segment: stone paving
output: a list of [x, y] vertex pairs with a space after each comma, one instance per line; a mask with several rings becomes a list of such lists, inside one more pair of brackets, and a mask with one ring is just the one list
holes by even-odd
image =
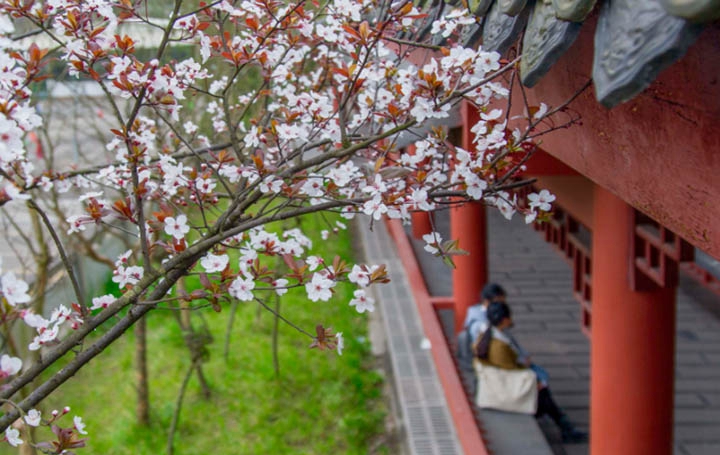
[[[531, 353], [536, 363], [545, 367], [551, 376], [551, 388], [558, 403], [580, 428], [587, 429], [589, 422], [589, 363], [590, 343], [579, 327], [580, 308], [571, 291], [571, 270], [569, 264], [536, 233], [519, 219], [508, 222], [497, 213], [488, 210], [490, 279], [501, 283], [507, 290], [516, 325], [515, 335]], [[717, 315], [720, 298], [696, 285], [689, 279], [682, 279], [678, 294], [675, 414], [675, 455], [720, 455], [720, 319]], [[420, 254], [419, 258], [427, 276], [435, 277], [427, 283], [433, 295], [449, 295], [451, 287], [450, 271], [434, 258]], [[588, 446], [584, 444], [564, 445], [560, 443], [558, 431], [550, 421], [539, 421], [556, 455], [579, 455], [588, 453]], [[447, 214], [437, 216], [438, 231], [448, 232]]]

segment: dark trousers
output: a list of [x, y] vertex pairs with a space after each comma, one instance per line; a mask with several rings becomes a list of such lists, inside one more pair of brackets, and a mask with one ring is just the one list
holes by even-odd
[[559, 425], [564, 415], [553, 399], [548, 387], [544, 387], [538, 391], [538, 405], [536, 417], [547, 415], [557, 424]]

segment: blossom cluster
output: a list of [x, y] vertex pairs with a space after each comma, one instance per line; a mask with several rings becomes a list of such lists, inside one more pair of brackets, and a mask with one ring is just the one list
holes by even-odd
[[[384, 39], [408, 27], [408, 20], [419, 15], [414, 6], [388, 10], [384, 23], [360, 22], [374, 2], [334, 2], [324, 14], [313, 15], [299, 4], [282, 6], [247, 1], [214, 3], [207, 10], [178, 19], [173, 23], [177, 41], [202, 44], [201, 62], [191, 59], [162, 65], [157, 61], [142, 62], [133, 54], [135, 46], [130, 37], [111, 34], [133, 14], [116, 17], [109, 1], [81, 2], [50, 2], [25, 14], [31, 17], [51, 17], [56, 35], [68, 37], [63, 58], [78, 72], [90, 72], [115, 95], [136, 99], [160, 113], [169, 113], [168, 122], [177, 121], [187, 91], [197, 97], [201, 80], [212, 77], [205, 65], [217, 59], [237, 68], [253, 65], [274, 88], [265, 113], [273, 119], [268, 124], [236, 127], [241, 155], [223, 154], [195, 169], [167, 153], [171, 144], [158, 148], [159, 124], [141, 113], [129, 130], [116, 130], [106, 149], [116, 154], [116, 162], [100, 170], [93, 180], [78, 178], [71, 183], [94, 190], [99, 186], [133, 194], [140, 192], [145, 200], [169, 199], [177, 204], [217, 204], [218, 192], [255, 188], [264, 194], [307, 199], [312, 204], [341, 200], [348, 218], [359, 211], [378, 219], [384, 215], [408, 221], [410, 211], [436, 209], [432, 194], [442, 191], [459, 191], [474, 200], [485, 199], [509, 216], [519, 208], [513, 195], [500, 191], [487, 192], [498, 171], [488, 166], [497, 155], [526, 141], [520, 129], [510, 129], [501, 109], [485, 109], [493, 99], [507, 96], [508, 88], [487, 78], [501, 67], [499, 54], [454, 45], [420, 67], [407, 63], [401, 50]], [[384, 160], [372, 173], [341, 155], [306, 168], [304, 175], [292, 174], [297, 157], [328, 154], [350, 138], [386, 135], [401, 125], [448, 117], [457, 93], [481, 109], [481, 120], [470, 129], [475, 134], [473, 151], [448, 146], [445, 139], [433, 133], [413, 144], [414, 153], [400, 152], [399, 160]], [[85, 226], [118, 216], [135, 223], [133, 201], [109, 201], [93, 190], [82, 198], [85, 212], [68, 217], [69, 233], [84, 231]], [[207, 104], [216, 132], [226, 132], [235, 112], [247, 112], [247, 105], [263, 100], [264, 85], [226, 101], [224, 108], [214, 99]], [[473, 18], [460, 10], [452, 10], [433, 25], [449, 37], [458, 25], [473, 23]], [[213, 21], [213, 10], [228, 14], [234, 24], [243, 24], [228, 43]], [[193, 133], [183, 145], [204, 145], [208, 138], [196, 134], [197, 124], [188, 120], [183, 129]], [[223, 95], [234, 81], [225, 76], [215, 80], [208, 92]], [[368, 161], [392, 151], [381, 144], [374, 150], [358, 150]], [[303, 70], [308, 60], [320, 63], [306, 77]], [[354, 99], [354, 109], [340, 110], [334, 106]], [[56, 180], [44, 175], [24, 186]], [[285, 25], [292, 31], [281, 35], [274, 30]], [[327, 85], [314, 83], [324, 77]], [[132, 182], [135, 171], [139, 184]]]
[[[502, 166], [529, 143], [525, 130], [511, 126], [503, 110], [489, 108], [491, 101], [508, 96], [508, 88], [491, 77], [503, 67], [498, 54], [456, 45], [443, 47], [419, 66], [408, 62], [406, 50], [392, 40], [399, 32], [409, 34], [420, 13], [411, 3], [395, 4], [381, 14], [371, 14], [378, 5], [373, 1], [336, 0], [317, 12], [306, 9], [303, 3], [271, 4], [252, 0], [214, 2], [205, 9], [171, 18], [169, 35], [177, 42], [200, 45], [200, 58], [162, 63], [156, 59], [142, 62], [134, 52], [139, 43], [121, 32], [124, 23], [147, 19], [123, 2], [59, 0], [28, 7], [9, 2], [1, 5], [6, 14], [52, 24], [52, 36], [63, 43], [61, 56], [72, 75], [85, 75], [101, 83], [111, 95], [140, 103], [131, 122], [113, 130], [105, 148], [115, 161], [88, 174], [69, 177], [53, 169], [35, 177], [21, 143], [22, 134], [40, 125], [40, 119], [26, 102], [30, 94], [25, 81], [35, 76], [47, 55], [37, 48], [24, 55], [10, 52], [13, 44], [4, 38], [5, 75], [0, 80], [0, 95], [7, 97], [0, 152], [0, 165], [14, 181], [5, 183], [6, 200], [26, 198], [36, 189], [64, 191], [78, 187], [81, 212], [67, 217], [67, 234], [83, 235], [88, 227], [129, 221], [149, 248], [164, 251], [166, 263], [181, 259], [192, 242], [219, 231], [223, 246], [206, 250], [198, 265], [230, 296], [243, 301], [253, 300], [257, 291], [272, 288], [280, 295], [293, 286], [304, 287], [309, 301], [327, 301], [344, 273], [304, 255], [307, 239], [296, 233], [282, 239], [258, 225], [240, 230], [193, 220], [192, 210], [218, 210], [223, 197], [234, 201], [224, 221], [241, 218], [264, 200], [284, 200], [293, 208], [304, 206], [338, 210], [348, 219], [361, 212], [379, 221], [383, 216], [409, 221], [412, 211], [432, 211], [458, 196], [496, 206], [508, 218], [520, 210], [531, 223], [540, 212], [549, 210], [550, 195], [530, 195], [529, 204], [521, 204], [516, 194], [493, 186], [513, 175], [502, 175]], [[448, 118], [459, 100], [473, 104], [480, 112], [479, 121], [471, 127], [473, 147], [469, 151], [451, 144], [439, 129], [424, 133], [407, 148], [397, 150], [392, 144], [399, 133], [426, 122]], [[39, 332], [30, 349], [55, 341], [61, 324], [69, 320], [73, 328], [83, 323], [80, 313], [60, 306], [48, 320], [25, 310], [22, 319]], [[205, 106], [216, 140], [228, 140], [226, 147], [199, 156], [197, 150], [214, 145], [200, 132], [198, 117], [180, 119], [183, 103], [190, 95]], [[137, 249], [122, 255], [112, 275], [121, 292], [139, 284], [145, 272]], [[453, 9], [433, 23], [433, 30], [451, 41], [458, 28], [475, 22], [465, 10]], [[291, 257], [307, 269], [293, 267], [294, 281], [264, 273], [259, 256]], [[27, 285], [10, 273], [2, 277], [3, 296], [11, 304], [28, 302]], [[358, 286], [351, 303], [360, 312], [372, 310], [373, 301], [363, 288], [367, 284], [354, 269], [348, 279]], [[264, 83], [231, 90], [246, 67], [259, 72]], [[93, 298], [89, 310], [107, 309], [117, 297], [108, 295]], [[162, 208], [139, 224], [139, 204], [157, 204]], [[254, 216], [269, 220], [283, 212], [268, 204]], [[0, 33], [13, 34], [13, 22], [5, 15], [0, 16]], [[220, 16], [236, 27], [232, 36], [223, 32]], [[262, 105], [260, 120], [239, 121]], [[227, 248], [240, 252], [232, 268]], [[433, 240], [427, 249], [437, 253], [442, 245]], [[255, 202], [239, 210], [243, 199]]]
[[[55, 440], [40, 442], [33, 445], [46, 453], [73, 453], [68, 451], [71, 449], [85, 447], [86, 439], [80, 438], [81, 435], [87, 435], [86, 426], [81, 417], [77, 416], [73, 416], [73, 423], [72, 427], [62, 428], [58, 423], [59, 420], [70, 412], [70, 407], [64, 407], [62, 411], [56, 410], [51, 411], [50, 415], [47, 419], [43, 419], [42, 412], [34, 408], [29, 410], [23, 417], [22, 422], [30, 427], [50, 426], [56, 438]], [[18, 447], [26, 443], [21, 437], [20, 431], [14, 427], [10, 427], [5, 430], [4, 436], [4, 440], [13, 447]]]
[[[5, 185], [7, 198], [25, 198], [32, 188], [49, 189], [67, 183], [86, 191], [79, 199], [83, 211], [67, 218], [68, 234], [81, 234], [89, 224], [100, 225], [117, 219], [138, 225], [138, 202], [162, 203], [166, 209], [136, 228], [165, 251], [169, 260], [187, 249], [189, 234], [199, 238], [209, 232], [208, 225], [192, 228], [185, 207], [217, 207], [222, 197], [251, 198], [259, 202], [263, 196], [341, 210], [348, 219], [361, 212], [378, 221], [383, 215], [408, 221], [412, 211], [431, 211], [448, 200], [442, 195], [460, 195], [494, 205], [508, 218], [520, 209], [529, 221], [550, 205], [534, 201], [522, 209], [515, 194], [492, 187], [501, 177], [496, 161], [529, 141], [521, 128], [510, 128], [503, 110], [488, 108], [490, 101], [508, 96], [508, 87], [489, 76], [502, 68], [498, 53], [450, 45], [418, 66], [408, 63], [404, 49], [391, 41], [400, 30], [407, 33], [420, 13], [409, 3], [394, 5], [369, 21], [374, 1], [333, 1], [321, 12], [306, 10], [303, 3], [273, 4], [252, 1], [216, 2], [202, 10], [174, 18], [169, 25], [175, 41], [200, 45], [201, 58], [165, 63], [138, 60], [132, 37], [120, 34], [122, 23], [141, 17], [126, 5], [106, 0], [87, 2], [60, 0], [24, 7], [9, 3], [2, 5], [7, 13], [53, 24], [52, 33], [64, 43], [62, 56], [72, 73], [89, 75], [118, 97], [136, 100], [144, 106], [124, 128], [114, 129], [106, 147], [116, 160], [88, 178], [84, 175], [66, 179], [59, 171], [32, 177], [32, 165], [23, 155], [20, 137], [41, 122], [26, 102], [29, 92], [24, 81], [36, 73], [45, 55], [40, 49], [23, 56], [9, 53], [10, 43], [5, 42], [6, 76], [0, 79], [2, 93], [14, 107], [5, 111], [6, 134], [2, 135], [0, 161], [9, 174], [24, 178]], [[474, 135], [472, 151], [453, 146], [435, 130], [405, 149], [395, 150], [391, 142], [397, 133], [426, 121], [447, 118], [459, 98], [478, 107], [481, 119], [470, 129]], [[192, 117], [163, 137], [161, 125], [148, 114], [154, 111], [168, 126], [178, 122], [184, 99], [210, 93], [206, 107], [217, 137], [228, 137], [227, 150], [209, 154], [197, 168], [178, 156], [188, 148], [196, 150], [209, 143]], [[239, 299], [250, 300], [254, 287], [247, 266], [259, 250], [251, 243], [258, 233], [250, 231], [251, 242], [240, 247], [239, 274], [227, 291]], [[433, 30], [448, 38], [461, 26], [475, 22], [465, 11], [453, 9], [433, 24]], [[332, 270], [321, 269], [304, 284], [311, 300], [326, 300], [332, 288]], [[115, 269], [113, 279], [122, 290], [138, 284], [144, 268], [126, 263], [127, 257]], [[250, 66], [262, 74], [263, 85], [230, 92], [239, 72]], [[230, 260], [221, 252], [207, 254], [201, 262], [207, 273], [222, 272]], [[209, 64], [215, 62], [235, 69], [233, 78], [224, 73], [203, 91], [201, 82], [212, 77]], [[271, 254], [299, 256], [299, 245], [273, 240]], [[262, 102], [264, 122], [236, 122]], [[230, 40], [222, 31], [219, 13], [237, 27]], [[2, 16], [0, 31], [11, 35], [14, 26], [7, 16]], [[2, 277], [12, 302], [13, 275]], [[92, 309], [107, 306], [108, 296], [94, 301]], [[224, 240], [237, 241], [237, 233], [232, 232]], [[377, 138], [362, 146], [362, 138]], [[37, 326], [47, 331], [50, 326], [44, 322]]]
[[[166, 286], [169, 294], [179, 269], [200, 276], [201, 288], [186, 294], [175, 288], [176, 299], [209, 301], [215, 309], [230, 299], [245, 302], [298, 291], [310, 302], [329, 302], [339, 281], [355, 287], [349, 305], [362, 314], [376, 308], [368, 286], [388, 280], [384, 266], [353, 264], [312, 254], [310, 237], [297, 227], [278, 233], [277, 222], [320, 211], [335, 211], [347, 220], [364, 214], [371, 223], [387, 217], [409, 222], [412, 212], [427, 212], [464, 201], [482, 201], [510, 218], [519, 212], [528, 223], [550, 210], [554, 197], [545, 190], [525, 196], [511, 189], [533, 149], [532, 134], [552, 111], [544, 105], [519, 119], [498, 107], [511, 93], [502, 73], [509, 67], [499, 54], [460, 45], [459, 31], [477, 20], [463, 8], [450, 8], [429, 27], [441, 44], [414, 41], [426, 16], [409, 1], [335, 0], [312, 6], [303, 1], [224, 0], [176, 10], [165, 19], [146, 17], [140, 2], [113, 0], [21, 2], [0, 0], [0, 205], [16, 201], [64, 198], [63, 215], [56, 228], [64, 243], [87, 246], [95, 233], [106, 229], [130, 239], [131, 248], [115, 260], [112, 279], [118, 291], [37, 314], [30, 309], [29, 285], [9, 271], [0, 277], [0, 291], [8, 309], [4, 319], [21, 319], [35, 332], [30, 351], [57, 344], [66, 329], [91, 332], [98, 324]], [[100, 132], [103, 147], [92, 151], [92, 163], [74, 163], [37, 159], [27, 152], [24, 141], [44, 124], [31, 102], [31, 85], [46, 76], [45, 65], [53, 59], [64, 63], [69, 76], [95, 82], [107, 96], [110, 113]], [[439, 122], [451, 121], [461, 102], [478, 111], [479, 120], [469, 127], [471, 147], [454, 145]], [[54, 52], [31, 45], [23, 48], [13, 38], [17, 21], [34, 26], [59, 47]], [[312, 347], [343, 350], [343, 336], [318, 325]], [[433, 233], [426, 237], [426, 250], [437, 255], [453, 254], [456, 244]], [[155, 43], [149, 44], [125, 32], [133, 27], [162, 32]], [[3, 357], [0, 376], [10, 377], [20, 371], [19, 359]], [[173, 60], [167, 56], [175, 45], [197, 50], [197, 55]], [[347, 225], [337, 221], [320, 234], [326, 240]], [[143, 45], [155, 48], [152, 58], [144, 58], [138, 51]], [[420, 63], [413, 55], [419, 49], [430, 51]], [[18, 437], [9, 429], [5, 439], [12, 444]]]

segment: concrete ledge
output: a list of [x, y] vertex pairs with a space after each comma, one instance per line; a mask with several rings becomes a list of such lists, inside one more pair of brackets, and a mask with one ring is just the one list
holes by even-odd
[[[358, 223], [358, 232], [368, 263], [386, 264], [392, 280], [390, 283], [374, 287], [379, 309], [382, 314], [382, 325], [386, 334], [387, 350], [391, 368], [390, 374], [401, 422], [400, 434], [404, 435], [405, 446], [411, 455], [459, 455], [463, 453], [456, 428], [452, 419], [432, 354], [424, 341], [427, 337], [402, 263], [398, 258], [398, 253], [383, 223], [375, 224], [371, 233], [367, 227], [367, 223]], [[470, 453], [477, 455], [485, 454], [484, 450]]]
[[554, 455], [535, 417], [527, 415], [484, 409], [478, 411], [480, 419], [487, 435], [486, 439], [488, 447], [493, 454], [498, 455]]

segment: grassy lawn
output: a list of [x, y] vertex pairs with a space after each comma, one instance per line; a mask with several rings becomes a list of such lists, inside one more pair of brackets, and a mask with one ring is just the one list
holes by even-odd
[[[343, 355], [307, 349], [311, 340], [281, 322], [279, 332], [279, 353], [280, 375], [276, 378], [272, 355], [272, 331], [275, 316], [265, 310], [259, 311], [256, 303], [241, 303], [237, 309], [228, 359], [223, 356], [224, 338], [230, 312], [227, 304], [219, 314], [208, 308], [192, 314], [194, 327], [206, 326], [215, 337], [209, 348], [209, 360], [202, 366], [213, 393], [209, 400], [204, 400], [196, 375], [190, 380], [175, 440], [175, 454], [367, 454], [381, 439], [385, 414], [380, 375], [373, 371], [369, 345], [366, 339], [366, 318], [347, 305], [351, 295], [350, 287], [339, 285], [331, 302], [310, 302], [299, 289], [282, 297], [281, 313], [310, 333], [319, 322], [346, 334], [346, 348]], [[175, 317], [168, 311], [157, 310], [150, 314], [148, 320], [148, 350], [151, 384], [151, 427], [137, 427], [134, 416], [135, 402], [132, 334], [117, 342], [87, 366], [61, 389], [42, 409], [46, 412], [54, 407], [71, 406], [71, 415], [83, 415], [90, 437], [87, 448], [78, 450], [78, 454], [165, 454], [167, 436], [181, 382], [190, 364], [189, 355]], [[303, 220], [305, 232], [318, 232], [312, 237], [316, 251], [322, 249], [323, 257], [332, 258], [335, 253], [349, 260], [353, 254], [348, 231], [323, 242], [319, 237], [319, 220]], [[13, 453], [3, 444], [0, 453]], [[389, 453], [381, 445], [377, 453]], [[66, 425], [72, 419], [64, 417]]]

